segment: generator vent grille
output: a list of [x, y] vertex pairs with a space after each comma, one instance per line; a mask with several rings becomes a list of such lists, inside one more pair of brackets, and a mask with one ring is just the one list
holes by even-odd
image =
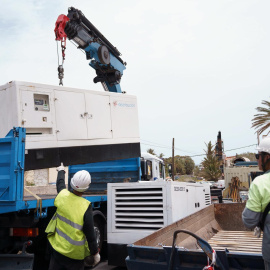
[[163, 192], [161, 187], [149, 187], [142, 187], [144, 188], [126, 189], [115, 189], [115, 202], [114, 217], [115, 225], [115, 229], [120, 230], [156, 230], [164, 226], [164, 209]]
[[205, 196], [205, 203], [206, 205], [210, 205], [211, 203], [211, 198], [210, 194], [206, 193]]

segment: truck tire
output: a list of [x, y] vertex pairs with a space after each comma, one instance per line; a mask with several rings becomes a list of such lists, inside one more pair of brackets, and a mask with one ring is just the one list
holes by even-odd
[[95, 233], [98, 246], [98, 247], [100, 251], [101, 252], [104, 239], [104, 225], [103, 221], [99, 218], [100, 217], [94, 216], [94, 229]]

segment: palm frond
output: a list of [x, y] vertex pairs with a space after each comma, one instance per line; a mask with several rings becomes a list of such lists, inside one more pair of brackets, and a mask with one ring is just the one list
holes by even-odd
[[264, 107], [257, 107], [256, 109], [258, 113], [254, 115], [254, 117], [252, 120], [252, 128], [255, 128], [256, 132], [260, 135], [269, 128], [270, 128], [270, 101], [263, 100], [261, 104], [266, 106]]

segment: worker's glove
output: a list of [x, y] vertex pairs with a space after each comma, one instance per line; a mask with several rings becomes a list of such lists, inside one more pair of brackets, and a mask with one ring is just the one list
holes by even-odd
[[254, 229], [254, 236], [257, 236], [255, 237], [260, 238], [261, 234], [261, 230], [260, 227], [256, 226]]
[[94, 255], [93, 258], [93, 263], [92, 267], [96, 266], [100, 261], [100, 254], [98, 253]]
[[65, 166], [64, 168], [63, 163], [61, 163], [61, 165], [55, 169], [59, 172], [60, 171], [65, 171]]
[[99, 262], [100, 260], [100, 256], [98, 252], [97, 254], [88, 256], [84, 259], [84, 265], [86, 268], [90, 268], [88, 267], [92, 268], [96, 266]]

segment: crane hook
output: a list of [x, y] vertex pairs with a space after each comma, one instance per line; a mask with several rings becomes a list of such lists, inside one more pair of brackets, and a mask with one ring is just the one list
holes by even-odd
[[60, 81], [59, 80], [59, 85], [62, 85], [63, 87], [63, 81], [62, 80], [64, 77], [64, 69], [63, 65], [59, 65], [58, 68], [58, 77]]

